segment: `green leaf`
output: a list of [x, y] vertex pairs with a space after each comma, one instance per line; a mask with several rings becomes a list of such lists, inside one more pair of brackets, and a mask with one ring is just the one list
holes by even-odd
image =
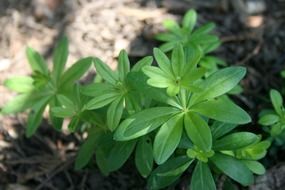
[[83, 121], [89, 124], [96, 125], [104, 128], [104, 129], [106, 128], [106, 124], [105, 123], [103, 114], [97, 113], [96, 111], [96, 113], [92, 111], [84, 111], [80, 113], [80, 116]]
[[68, 118], [72, 117], [75, 113], [74, 110], [71, 110], [67, 108], [57, 107], [53, 107], [51, 110], [52, 114], [56, 117], [63, 118]]
[[168, 30], [176, 34], [177, 35], [181, 36], [181, 34], [180, 30], [181, 30], [177, 22], [173, 20], [169, 20], [171, 19], [163, 21], [163, 26]]
[[147, 82], [150, 86], [153, 86], [159, 88], [165, 88], [172, 84], [173, 83], [170, 77], [164, 72], [159, 68], [158, 67], [150, 66], [145, 66], [143, 69], [143, 71], [146, 75], [150, 77]]
[[75, 107], [74, 102], [71, 102], [73, 101], [68, 98], [68, 97], [61, 94], [59, 95], [56, 96], [56, 97], [60, 105], [66, 108], [75, 109]]
[[201, 45], [202, 48], [204, 53], [207, 54], [215, 50], [219, 47], [220, 47], [221, 43], [221, 41], [217, 38], [214, 39], [217, 40], [210, 43], [209, 44]]
[[208, 23], [200, 27], [196, 30], [194, 31], [192, 35], [195, 35], [193, 36], [197, 35], [197, 36], [199, 35], [206, 34], [210, 32], [215, 28], [215, 24], [213, 23]]
[[165, 75], [173, 76], [172, 69], [170, 61], [166, 55], [166, 54], [161, 51], [160, 49], [156, 48], [154, 48], [153, 53], [156, 61], [160, 69], [165, 73], [167, 74]]
[[185, 67], [182, 75], [187, 77], [197, 65], [201, 58], [203, 54], [202, 50], [199, 46], [192, 43], [190, 43], [185, 46], [185, 62], [186, 60]]
[[282, 108], [283, 104], [283, 100], [281, 95], [277, 90], [271, 89], [270, 92], [270, 96], [272, 104], [276, 112], [280, 115], [284, 114], [283, 113]]
[[126, 51], [125, 50], [121, 50], [119, 54], [119, 62], [118, 64], [119, 78], [122, 82], [123, 81], [127, 74], [130, 70], [130, 64], [128, 56]]
[[200, 161], [196, 164], [196, 166], [193, 172], [191, 182], [191, 190], [216, 190], [216, 185], [208, 165], [207, 164]]
[[203, 51], [204, 49], [208, 49], [208, 47], [213, 45], [214, 43], [216, 47], [216, 43], [220, 42], [219, 41], [219, 38], [215, 35], [206, 34], [200, 35], [194, 34], [194, 32], [191, 36], [190, 40], [191, 42], [199, 45], [202, 46]]
[[216, 139], [222, 136], [223, 136], [231, 131], [237, 127], [239, 126], [235, 124], [233, 124], [225, 123], [217, 121], [215, 121], [211, 127], [210, 126], [212, 133], [213, 139]]
[[28, 108], [32, 107], [40, 98], [33, 96], [33, 94], [31, 93], [25, 94], [27, 93], [18, 95], [10, 100], [7, 104], [5, 104], [1, 111], [1, 113], [5, 114], [9, 114], [21, 112]]
[[26, 134], [27, 137], [31, 137], [35, 132], [41, 123], [44, 110], [45, 110], [47, 104], [50, 99], [51, 98], [47, 97], [43, 99], [35, 104], [32, 108], [29, 114], [27, 123]]
[[90, 67], [90, 66], [92, 63], [93, 58], [92, 57], [88, 57], [79, 60], [64, 72], [60, 81], [60, 84], [64, 86], [66, 86], [72, 84], [78, 80], [79, 80], [81, 76], [83, 76]]
[[115, 140], [122, 141], [133, 139], [144, 135], [154, 130], [167, 121], [173, 114], [178, 113], [179, 110], [171, 107], [154, 107], [156, 108], [152, 108], [146, 109], [131, 116], [125, 120], [120, 124], [115, 132], [114, 137]]
[[211, 100], [199, 103], [190, 108], [191, 111], [196, 112], [203, 115], [216, 120], [227, 123], [240, 124], [245, 124], [251, 122], [251, 118], [250, 117], [245, 111], [235, 104], [230, 100], [223, 97], [220, 98]]
[[180, 87], [175, 84], [172, 84], [168, 86], [167, 90], [167, 94], [172, 97], [178, 94], [180, 90]]
[[168, 52], [174, 48], [177, 44], [177, 42], [169, 42], [167, 43], [166, 43], [158, 47], [164, 52]]
[[81, 86], [80, 92], [85, 95], [88, 96], [94, 97], [101, 96], [107, 94], [114, 93], [115, 91], [115, 87], [114, 89], [113, 85], [106, 83], [93, 83], [86, 85], [82, 87]]
[[90, 110], [97, 109], [105, 106], [109, 104], [120, 97], [121, 96], [117, 93], [110, 93], [106, 94], [103, 94], [92, 99], [85, 105], [85, 109]]
[[234, 88], [245, 75], [246, 73], [246, 69], [242, 67], [238, 67], [234, 66], [236, 67], [230, 67], [223, 69], [219, 70], [212, 74], [202, 83], [201, 84], [201, 88], [205, 89], [200, 93], [194, 94], [192, 98], [192, 103], [197, 103], [202, 101], [205, 100], [214, 98], [224, 94]]
[[183, 132], [181, 138], [180, 142], [178, 146], [178, 148], [184, 149], [188, 149], [193, 148], [193, 144], [186, 133]]
[[32, 78], [30, 77], [22, 76], [18, 76], [20, 77], [15, 77], [8, 79], [4, 81], [4, 86], [16, 92], [21, 93], [25, 93], [30, 92], [34, 89], [33, 82], [34, 82]]
[[141, 70], [143, 70], [141, 69], [145, 66], [149, 66], [151, 65], [153, 61], [153, 57], [151, 56], [147, 56], [145, 57], [140, 60], [132, 67], [131, 71], [137, 72]]
[[253, 133], [247, 132], [236, 132], [238, 133], [233, 133], [226, 136], [214, 142], [213, 149], [216, 150], [234, 150], [238, 149], [243, 148], [252, 144], [259, 140], [259, 137]]
[[225, 155], [218, 153], [217, 153], [212, 157], [210, 159], [216, 166], [219, 169], [228, 176], [234, 180], [245, 186], [252, 184], [254, 181], [254, 177], [250, 170], [240, 161], [236, 159], [233, 157]]
[[123, 113], [124, 107], [123, 102], [124, 104], [124, 99], [122, 98], [118, 98], [112, 102], [107, 111], [107, 125], [110, 130], [113, 131], [116, 129], [121, 119]]
[[262, 158], [266, 155], [267, 151], [271, 144], [271, 142], [267, 140], [259, 142], [258, 142], [242, 149], [236, 151], [236, 154], [238, 158], [240, 158], [250, 160], [258, 160]]
[[155, 35], [155, 39], [160, 41], [169, 42], [173, 42], [180, 39], [174, 34], [169, 32], [165, 32], [163, 33], [159, 33]]
[[115, 72], [113, 71], [104, 63], [98, 58], [95, 58], [94, 61], [95, 61], [95, 65], [97, 73], [99, 73], [99, 74], [103, 79], [112, 84], [116, 84], [119, 79]]
[[137, 141], [129, 141], [127, 142], [116, 142], [114, 146], [112, 148], [108, 156], [108, 162], [109, 172], [111, 172], [117, 170], [121, 167], [123, 166], [123, 165], [127, 160], [130, 156], [135, 146], [136, 142]]
[[183, 28], [187, 29], [187, 32], [188, 30], [190, 34], [194, 28], [196, 24], [197, 18], [197, 14], [195, 10], [191, 10], [187, 11], [187, 12], [183, 18], [182, 23]]
[[145, 178], [151, 173], [153, 166], [153, 150], [151, 140], [149, 137], [141, 137], [137, 143], [135, 155], [135, 161], [136, 167], [141, 175]]
[[183, 129], [183, 123], [182, 116], [184, 116], [180, 114], [175, 116], [174, 116], [161, 126], [161, 127], [155, 137], [153, 151], [153, 155], [156, 162], [159, 165], [165, 162], [173, 153], [177, 147], [180, 141]]
[[189, 113], [184, 116], [184, 123], [187, 134], [193, 143], [202, 150], [206, 152], [210, 151], [212, 146], [212, 138], [211, 131], [208, 125], [201, 117], [194, 113]]
[[26, 50], [26, 55], [29, 63], [33, 71], [33, 72], [37, 72], [36, 71], [46, 75], [48, 74], [48, 70], [47, 65], [44, 59], [38, 52], [33, 49], [29, 47]]
[[243, 163], [254, 173], [258, 175], [262, 175], [265, 174], [266, 170], [263, 165], [259, 162], [258, 161], [246, 160], [242, 160]]
[[55, 115], [55, 113], [53, 111], [54, 108], [61, 106], [59, 100], [58, 102], [58, 98], [52, 98], [50, 102], [49, 103], [49, 118], [52, 125], [55, 129], [60, 130], [61, 130], [63, 122], [63, 118], [64, 118], [66, 117], [61, 118]]
[[81, 169], [87, 165], [91, 159], [95, 152], [95, 148], [96, 149], [98, 145], [98, 141], [103, 132], [101, 129], [97, 128], [93, 128], [88, 131], [88, 136], [84, 143], [81, 146], [78, 152], [75, 162], [75, 169], [77, 170]]
[[80, 119], [79, 116], [75, 115], [76, 116], [72, 117], [68, 125], [68, 128], [70, 132], [75, 132], [78, 127], [80, 123]]
[[[164, 89], [155, 88], [147, 84], [148, 77], [141, 71], [139, 72], [132, 72], [128, 74], [127, 79], [128, 85], [133, 89], [134, 89], [142, 94], [144, 94], [146, 98], [152, 99], [159, 102], [170, 105], [181, 108], [180, 107], [179, 103], [172, 97], [169, 97]], [[139, 85], [136, 84], [141, 84]]]
[[65, 67], [66, 61], [67, 63], [68, 53], [68, 40], [65, 36], [61, 38], [55, 48], [55, 50], [53, 54], [53, 69], [52, 73], [56, 80], [58, 80], [63, 72]]
[[169, 160], [163, 164], [159, 166], [153, 171], [148, 179], [147, 184], [147, 189], [161, 189], [166, 187], [176, 181], [187, 169], [193, 161], [194, 160], [190, 159], [186, 156], [181, 156], [179, 157], [173, 158]]
[[176, 78], [179, 77], [181, 77], [184, 67], [185, 63], [185, 59], [183, 46], [180, 44], [178, 44], [173, 50], [171, 56], [171, 64], [173, 72]]
[[267, 114], [263, 116], [258, 120], [258, 123], [265, 126], [269, 126], [274, 124], [280, 120], [278, 115], [272, 114]]
[[[188, 72], [188, 74], [184, 75], [181, 81], [181, 85], [186, 88], [191, 85], [188, 84], [193, 84], [196, 80], [200, 79], [204, 76], [207, 71], [205, 68], [200, 68], [202, 67], [196, 69], [192, 69], [194, 70]], [[198, 89], [200, 90], [198, 92], [202, 91], [202, 89]]]
[[[276, 136], [278, 140], [278, 136], [281, 135], [282, 131], [283, 133], [284, 127], [284, 126], [279, 123], [274, 124], [276, 125], [271, 126], [270, 134], [271, 136], [276, 138]], [[280, 140], [278, 141], [282, 144], [282, 140], [281, 139], [281, 143]]]

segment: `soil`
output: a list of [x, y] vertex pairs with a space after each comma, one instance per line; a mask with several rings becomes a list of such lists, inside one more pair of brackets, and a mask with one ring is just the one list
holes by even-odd
[[[70, 42], [70, 55], [68, 61], [69, 66], [78, 58], [91, 55], [100, 57], [112, 67], [116, 68], [116, 59], [119, 51], [124, 48], [128, 51], [132, 60], [137, 60], [143, 56], [151, 54], [152, 48], [160, 44], [154, 40], [154, 35], [163, 29], [161, 25], [162, 21], [168, 18], [179, 20], [189, 8], [195, 8], [199, 14], [199, 24], [211, 21], [216, 23], [217, 27], [215, 31], [222, 39], [223, 45], [214, 53], [223, 59], [230, 65], [242, 65], [247, 68], [248, 74], [241, 84], [245, 91], [240, 95], [233, 97], [242, 107], [250, 113], [253, 119], [253, 123], [246, 127], [250, 130], [262, 133], [262, 129], [256, 124], [259, 111], [270, 106], [268, 95], [269, 89], [275, 88], [284, 92], [283, 81], [279, 72], [285, 68], [285, 0], [246, 0], [240, 2], [255, 3], [253, 7], [239, 6], [238, 1], [220, 0], [207, 0], [203, 1], [193, 0], [95, 0], [0, 0], [0, 107], [4, 105], [14, 94], [2, 86], [4, 80], [12, 76], [31, 74], [25, 56], [25, 47], [30, 46], [41, 52], [51, 65], [52, 51], [58, 38], [63, 35], [67, 35]], [[66, 130], [62, 133], [56, 132], [45, 120], [36, 135], [28, 139], [24, 135], [24, 129], [26, 117], [25, 113], [12, 116], [0, 116], [0, 190], [69, 189], [84, 189], [109, 190], [145, 189], [146, 182], [136, 171], [133, 163], [129, 161], [123, 168], [107, 177], [102, 175], [92, 162], [91, 169], [80, 171], [73, 170], [73, 162], [80, 143], [84, 137], [84, 134], [71, 134]], [[284, 152], [279, 150], [277, 158], [267, 158], [271, 161], [266, 167], [272, 167], [283, 162]], [[181, 183], [175, 185], [172, 189], [185, 189], [190, 180], [186, 173]], [[90, 77], [94, 75], [94, 70], [90, 70]]]

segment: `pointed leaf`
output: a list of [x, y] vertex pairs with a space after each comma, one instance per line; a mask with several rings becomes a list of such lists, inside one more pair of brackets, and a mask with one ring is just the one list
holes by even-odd
[[99, 96], [106, 94], [109, 94], [115, 92], [113, 85], [106, 83], [90, 83], [92, 84], [84, 85], [85, 86], [81, 87], [80, 92], [85, 95], [88, 96], [94, 97]]
[[280, 120], [279, 116], [275, 114], [267, 114], [263, 116], [258, 120], [258, 123], [265, 126], [269, 126], [274, 124]]
[[240, 161], [230, 156], [218, 153], [217, 153], [212, 157], [210, 159], [216, 166], [219, 169], [224, 173], [234, 180], [240, 183], [245, 186], [252, 184], [254, 181], [254, 177], [250, 170]]
[[172, 42], [177, 40], [180, 38], [176, 38], [178, 37], [174, 34], [169, 32], [165, 32], [163, 33], [159, 33], [155, 35], [155, 39], [161, 41], [168, 42]]
[[52, 72], [54, 77], [58, 80], [62, 73], [63, 73], [68, 56], [68, 40], [65, 36], [61, 38], [55, 48], [55, 50], [53, 54], [53, 70]]
[[167, 94], [172, 97], [178, 94], [180, 89], [180, 87], [174, 84], [172, 84], [168, 86], [167, 90]]
[[194, 113], [189, 113], [184, 116], [184, 125], [188, 136], [194, 144], [202, 150], [206, 152], [210, 151], [212, 146], [212, 140], [211, 131], [208, 125], [201, 117]]
[[41, 123], [42, 119], [43, 113], [50, 98], [49, 97], [45, 97], [47, 98], [43, 99], [35, 104], [32, 108], [29, 114], [27, 123], [26, 134], [27, 137], [31, 137], [35, 132]]
[[223, 136], [231, 131], [237, 127], [239, 126], [235, 124], [233, 124], [225, 123], [217, 121], [215, 121], [211, 127], [210, 126], [212, 133], [213, 139], [216, 139]]
[[282, 112], [283, 100], [281, 94], [276, 90], [273, 89], [270, 91], [270, 95], [271, 101], [276, 112], [280, 115], [282, 115], [283, 110]]
[[245, 75], [246, 73], [246, 69], [242, 67], [227, 67], [229, 68], [222, 69], [210, 75], [201, 85], [201, 87], [204, 87], [204, 91], [200, 93], [194, 94], [192, 98], [192, 102], [196, 102], [197, 103], [202, 101], [205, 100], [214, 98], [224, 94], [234, 88], [238, 83]]
[[259, 162], [258, 161], [246, 160], [241, 161], [254, 173], [258, 175], [262, 175], [265, 174], [266, 170], [263, 165]]
[[163, 21], [163, 26], [168, 30], [178, 35], [182, 35], [180, 33], [180, 27], [176, 21], [172, 20], [168, 19], [170, 20], [167, 20]]
[[41, 73], [44, 74], [48, 74], [48, 70], [47, 65], [44, 59], [38, 52], [33, 49], [29, 47], [26, 50], [26, 55], [29, 63], [33, 71], [36, 72], [36, 71]]
[[75, 63], [69, 68], [65, 71], [60, 81], [60, 84], [64, 86], [66, 86], [72, 84], [78, 80], [80, 79], [80, 77], [84, 75], [90, 67], [92, 63], [93, 58], [92, 57], [88, 57], [79, 60]]
[[51, 111], [53, 115], [53, 116], [61, 118], [68, 118], [72, 117], [75, 113], [74, 110], [71, 110], [67, 108], [57, 107], [53, 107], [51, 110]]
[[166, 52], [168, 52], [174, 48], [177, 44], [177, 42], [171, 42], [173, 41], [162, 44], [164, 45], [159, 46], [159, 49], [161, 49], [161, 51]]
[[108, 128], [112, 131], [114, 131], [118, 125], [121, 119], [123, 112], [124, 107], [123, 102], [124, 104], [123, 98], [118, 98], [112, 102], [107, 111], [107, 124]]
[[127, 160], [130, 156], [133, 151], [134, 147], [135, 147], [136, 141], [129, 141], [125, 142], [115, 142], [115, 144], [112, 148], [108, 156], [108, 163], [109, 171], [111, 172], [117, 170], [121, 167], [123, 166], [123, 165]]
[[4, 81], [4, 86], [16, 92], [21, 93], [26, 93], [32, 91], [34, 88], [33, 84], [34, 80], [30, 77], [22, 76], [18, 76], [20, 77], [15, 77], [8, 79]]
[[85, 141], [81, 146], [78, 152], [75, 162], [75, 169], [77, 170], [81, 169], [87, 165], [91, 159], [95, 152], [96, 147], [98, 146], [98, 142], [100, 137], [103, 132], [101, 129], [97, 128], [91, 128], [93, 129], [89, 130], [87, 139]]
[[119, 54], [118, 68], [119, 74], [119, 78], [122, 82], [123, 81], [127, 74], [130, 70], [130, 64], [128, 56], [126, 51], [125, 50], [121, 50]]
[[197, 112], [210, 118], [213, 119], [223, 122], [237, 124], [245, 124], [251, 122], [251, 119], [249, 115], [242, 109], [231, 101], [227, 99], [223, 98], [219, 98], [217, 99], [211, 100], [199, 103], [191, 107], [191, 111]]
[[154, 148], [153, 152], [154, 158], [157, 164], [161, 164], [165, 162], [173, 153], [177, 147], [180, 141], [183, 129], [183, 123], [182, 116], [184, 116], [180, 114], [175, 116], [174, 116], [170, 119], [164, 124], [161, 127], [155, 137], [154, 144]]
[[153, 150], [151, 140], [149, 137], [144, 137], [140, 138], [137, 144], [135, 155], [135, 161], [136, 167], [141, 175], [144, 177], [146, 177], [151, 173], [153, 166]]
[[153, 57], [151, 56], [147, 56], [145, 57], [140, 60], [132, 67], [131, 71], [137, 72], [141, 70], [144, 66], [149, 66], [151, 65], [153, 61]]
[[34, 95], [31, 93], [25, 94], [27, 93], [18, 95], [7, 102], [1, 110], [1, 113], [5, 114], [9, 114], [21, 112], [28, 108], [32, 107], [35, 103], [41, 99], [41, 97], [38, 97]]
[[194, 161], [186, 156], [181, 156], [179, 157], [173, 158], [169, 160], [163, 164], [157, 167], [151, 174], [151, 175], [148, 179], [147, 185], [147, 189], [161, 189], [166, 187], [176, 181], [182, 175], [185, 170], [187, 170], [190, 165], [190, 164]]
[[178, 112], [178, 109], [177, 109], [170, 107], [154, 107], [156, 108], [152, 108], [146, 109], [131, 116], [125, 120], [120, 124], [115, 132], [114, 137], [115, 140], [121, 141], [133, 139], [144, 135], [154, 130], [164, 123], [174, 114]]
[[109, 104], [121, 96], [117, 93], [108, 93], [110, 94], [101, 95], [96, 97], [92, 99], [85, 105], [85, 109], [90, 110], [97, 109], [105, 106]]
[[197, 14], [195, 10], [189, 10], [185, 15], [183, 18], [182, 24], [183, 28], [188, 29], [186, 30], [190, 32], [189, 33], [193, 30], [195, 25], [196, 25], [197, 18]]
[[259, 137], [253, 133], [247, 132], [235, 132], [237, 133], [232, 133], [220, 139], [216, 140], [213, 146], [213, 149], [216, 150], [234, 150], [246, 147], [254, 143], [259, 140]]
[[153, 53], [156, 61], [160, 69], [168, 75], [171, 76], [173, 75], [170, 61], [166, 55], [166, 54], [161, 51], [160, 49], [156, 48], [154, 48]]
[[94, 60], [97, 73], [99, 73], [99, 74], [103, 79], [112, 84], [116, 84], [116, 82], [117, 82], [119, 78], [118, 77], [115, 73], [115, 72], [110, 69], [107, 65], [98, 58], [95, 58]]
[[208, 23], [204, 25], [198, 28], [198, 29], [194, 31], [192, 35], [197, 35], [206, 34], [210, 32], [215, 28], [215, 24], [213, 23]]
[[200, 161], [198, 161], [192, 175], [191, 184], [191, 190], [200, 190], [198, 189], [205, 190], [216, 190], [216, 185], [208, 165], [207, 164]]
[[171, 64], [173, 72], [176, 78], [179, 77], [180, 79], [184, 68], [185, 62], [184, 50], [182, 45], [180, 44], [179, 44], [173, 49], [171, 57]]

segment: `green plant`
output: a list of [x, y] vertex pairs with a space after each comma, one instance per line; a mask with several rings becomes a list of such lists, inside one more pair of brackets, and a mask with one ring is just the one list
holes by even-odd
[[258, 123], [263, 126], [264, 126], [264, 130], [269, 132], [270, 134], [270, 139], [275, 141], [274, 145], [284, 145], [284, 140], [283, 140], [285, 125], [285, 112], [283, 104], [283, 100], [282, 96], [277, 90], [271, 89], [270, 92], [270, 99], [274, 109], [266, 110], [262, 110]]
[[277, 136], [281, 134], [284, 131], [285, 127], [285, 111], [283, 105], [283, 100], [281, 94], [276, 90], [272, 89], [271, 91], [270, 89], [270, 96], [271, 102], [273, 106], [274, 110], [267, 110], [262, 113], [258, 122], [260, 124], [264, 126], [270, 126], [270, 134], [273, 136]]
[[[53, 55], [53, 66], [52, 71], [49, 70], [47, 64], [42, 56], [37, 52], [31, 48], [27, 48], [26, 53], [28, 61], [32, 69], [32, 76], [30, 77], [24, 76], [14, 77], [5, 81], [4, 84], [6, 87], [20, 94], [7, 104], [1, 111], [2, 113], [7, 114], [20, 112], [29, 109], [30, 111], [27, 124], [26, 135], [29, 137], [34, 134], [41, 122], [43, 113], [48, 106], [49, 108], [49, 116], [53, 126], [57, 129], [61, 129], [62, 123], [63, 120], [51, 112], [52, 108], [61, 105], [65, 100], [64, 95], [72, 96], [74, 93], [74, 82], [76, 81], [88, 70], [92, 63], [92, 58], [90, 57], [81, 59], [64, 72], [64, 70], [68, 55], [68, 42], [66, 36], [59, 41], [59, 42]], [[74, 103], [70, 103], [75, 109]], [[76, 98], [74, 95], [72, 98]], [[71, 124], [69, 128], [72, 128]]]
[[[49, 116], [54, 126], [59, 130], [61, 125], [57, 123], [68, 117], [70, 131], [75, 132], [85, 131], [89, 134], [81, 147], [75, 162], [75, 169], [82, 169], [92, 162], [95, 154], [97, 165], [105, 175], [120, 168], [134, 151], [136, 168], [143, 177], [148, 177], [148, 189], [161, 189], [174, 183], [184, 172], [191, 171], [190, 165], [195, 165], [192, 175], [191, 185], [192, 190], [201, 189], [216, 189], [215, 181], [216, 177], [223, 173], [242, 185], [250, 185], [253, 181], [253, 173], [258, 174], [264, 173], [264, 167], [257, 161], [264, 156], [269, 145], [268, 141], [262, 141], [260, 136], [249, 132], [241, 132], [237, 129], [238, 125], [249, 123], [251, 120], [250, 116], [226, 95], [235, 88], [246, 73], [246, 68], [233, 66], [218, 70], [205, 75], [207, 71], [200, 63], [205, 57], [205, 53], [214, 48], [213, 40], [218, 38], [207, 34], [209, 26], [192, 33], [196, 39], [195, 43], [178, 42], [171, 48], [170, 57], [160, 49], [155, 48], [153, 53], [158, 66], [151, 66], [153, 59], [150, 55], [142, 59], [131, 67], [128, 55], [124, 50], [120, 52], [118, 59], [118, 68], [114, 71], [98, 58], [83, 58], [63, 73], [64, 67], [67, 57], [67, 42], [65, 37], [60, 41], [55, 51], [53, 71], [49, 72], [41, 56], [37, 53], [28, 48], [27, 53], [33, 72], [32, 77], [8, 79], [4, 84], [20, 94], [2, 109], [2, 113], [8, 114], [30, 109], [27, 130], [27, 136], [32, 135], [40, 123], [44, 110], [49, 107]], [[93, 63], [101, 82], [96, 80], [85, 86], [77, 82]], [[196, 16], [195, 11], [189, 11], [185, 17], [183, 23], [184, 30], [188, 28], [191, 33], [195, 24]], [[39, 94], [44, 94], [39, 98], [33, 98]]]
[[155, 38], [160, 41], [164, 42], [160, 47], [161, 51], [168, 52], [174, 48], [178, 44], [182, 44], [183, 46], [187, 46], [191, 44], [194, 44], [201, 47], [201, 53], [203, 54], [202, 58], [199, 63], [203, 68], [207, 69], [208, 73], [207, 74], [211, 73], [217, 70], [219, 66], [226, 66], [226, 63], [220, 59], [214, 56], [208, 55], [207, 54], [215, 50], [219, 47], [221, 43], [219, 38], [215, 35], [209, 33], [215, 28], [215, 23], [209, 23], [202, 26], [196, 29], [195, 30], [195, 26], [197, 21], [197, 13], [193, 10], [189, 10], [185, 15], [182, 20], [182, 25], [180, 26], [176, 21], [172, 20], [164, 20], [163, 25], [167, 31], [156, 35]]

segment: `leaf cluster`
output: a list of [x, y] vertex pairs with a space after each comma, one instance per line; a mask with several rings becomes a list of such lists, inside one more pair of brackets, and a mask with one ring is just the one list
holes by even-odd
[[[223, 173], [231, 179], [245, 186], [253, 183], [253, 174], [263, 174], [265, 170], [262, 164], [258, 160], [265, 156], [268, 147], [270, 143], [266, 141], [262, 141], [260, 136], [249, 132], [242, 132], [236, 127], [250, 122], [251, 118], [245, 111], [231, 100], [227, 95], [235, 88], [246, 73], [246, 68], [235, 66], [209, 71], [202, 63], [211, 58], [206, 55], [220, 45], [217, 36], [208, 33], [213, 29], [213, 24], [208, 24], [194, 31], [197, 18], [196, 11], [190, 10], [184, 17], [182, 27], [171, 21], [164, 23], [169, 31], [156, 37], [167, 42], [160, 48], [154, 48], [153, 52], [154, 58], [150, 56], [144, 57], [135, 64], [131, 64], [126, 51], [122, 50], [118, 57], [118, 67], [114, 71], [98, 57], [90, 57], [81, 59], [69, 68], [65, 70], [68, 52], [68, 43], [66, 37], [60, 40], [55, 50], [53, 58], [53, 67], [50, 71], [42, 56], [31, 48], [27, 48], [27, 56], [33, 72], [31, 77], [18, 77], [6, 80], [5, 85], [19, 94], [2, 109], [2, 113], [8, 114], [29, 110], [29, 115], [26, 131], [27, 136], [33, 135], [41, 122], [44, 112], [48, 108], [50, 121], [57, 130], [61, 129], [63, 119], [69, 119], [68, 129], [72, 132], [85, 131], [89, 134], [80, 149], [75, 163], [75, 169], [81, 169], [92, 164], [95, 158], [97, 164], [103, 174], [107, 175], [111, 172], [118, 170], [133, 154], [136, 167], [142, 177], [148, 177], [148, 189], [161, 189], [173, 184], [184, 173], [194, 167], [190, 184], [191, 189], [216, 190], [215, 180], [217, 176]], [[80, 84], [79, 79], [94, 65], [99, 80], [95, 80], [86, 85]], [[280, 100], [275, 101], [274, 105], [278, 103], [276, 111], [281, 111]], [[154, 59], [158, 65], [153, 64]]]

